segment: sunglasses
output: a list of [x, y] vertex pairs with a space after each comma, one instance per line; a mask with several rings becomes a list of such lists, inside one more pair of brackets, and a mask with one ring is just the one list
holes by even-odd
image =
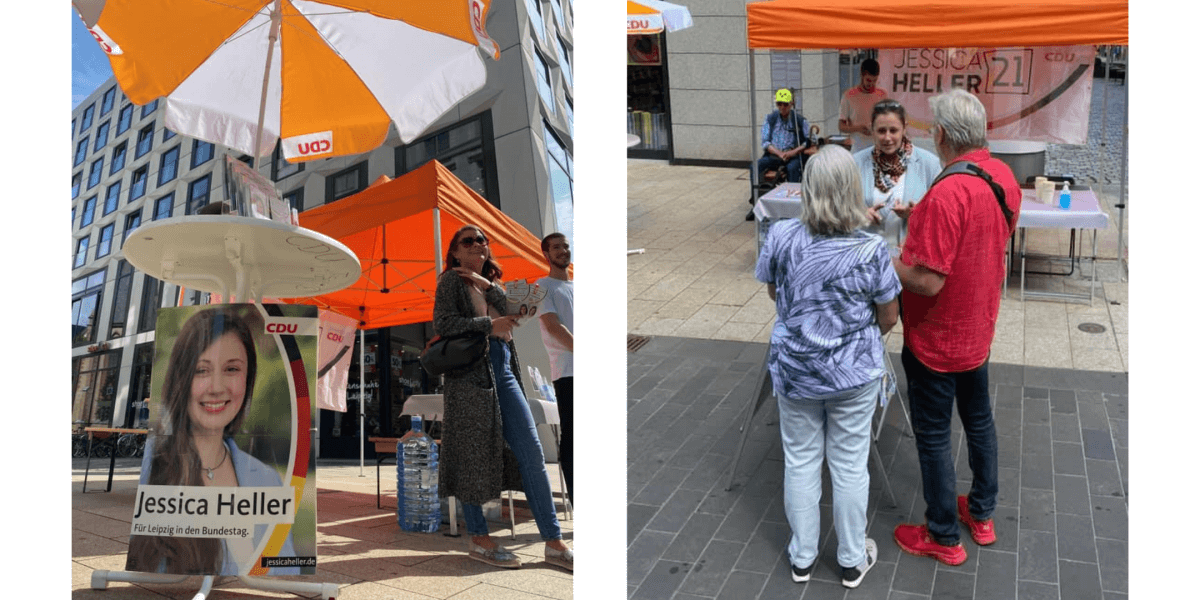
[[460, 238], [458, 243], [460, 247], [464, 247], [469, 248], [476, 244], [483, 245], [487, 245], [488, 241], [485, 237], [481, 236]]

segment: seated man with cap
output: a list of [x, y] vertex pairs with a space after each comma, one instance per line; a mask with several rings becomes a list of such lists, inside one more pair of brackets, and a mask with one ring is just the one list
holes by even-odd
[[[764, 153], [757, 161], [758, 177], [757, 181], [761, 184], [767, 171], [780, 169], [786, 166], [787, 182], [800, 182], [804, 156], [803, 151], [807, 146], [807, 133], [810, 129], [809, 121], [794, 111], [792, 106], [793, 96], [789, 89], [779, 89], [775, 94], [776, 110], [766, 115], [761, 131], [761, 143]], [[752, 215], [748, 215], [746, 220], [752, 220]]]

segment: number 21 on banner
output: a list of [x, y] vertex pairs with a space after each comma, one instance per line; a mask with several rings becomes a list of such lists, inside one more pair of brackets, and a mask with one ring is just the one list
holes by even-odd
[[1029, 94], [1032, 75], [1033, 49], [998, 50], [986, 53], [987, 76], [985, 87], [985, 93], [992, 94], [1016, 94], [1020, 95]]

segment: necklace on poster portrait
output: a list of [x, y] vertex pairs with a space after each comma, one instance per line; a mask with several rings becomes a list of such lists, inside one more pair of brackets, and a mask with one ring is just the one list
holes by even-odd
[[218, 464], [211, 468], [205, 467], [202, 464], [201, 467], [207, 472], [207, 476], [210, 481], [214, 478], [213, 470], [220, 468], [223, 464], [228, 455], [228, 448], [222, 442], [222, 445], [224, 452], [221, 460]]

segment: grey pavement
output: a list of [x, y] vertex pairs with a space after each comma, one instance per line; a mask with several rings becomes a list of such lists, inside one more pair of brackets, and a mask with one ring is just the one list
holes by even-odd
[[[783, 462], [774, 399], [766, 398], [757, 414], [731, 490], [724, 490], [742, 421], [758, 378], [766, 343], [656, 336], [628, 357], [628, 596], [631, 600], [766, 599], [813, 600], [861, 598], [903, 600], [955, 598], [999, 599], [1124, 599], [1128, 592], [1128, 406], [1126, 374], [991, 363], [989, 373], [1000, 447], [1000, 490], [995, 518], [998, 542], [986, 548], [977, 547], [962, 530], [969, 561], [955, 568], [901, 552], [891, 537], [895, 524], [923, 522], [924, 504], [914, 442], [900, 410], [890, 409], [878, 445], [897, 503], [885, 497], [876, 465], [872, 461], [868, 533], [880, 546], [879, 562], [855, 591], [841, 587], [830, 508], [831, 495], [827, 471], [823, 480], [821, 549], [812, 581], [801, 585], [791, 582], [786, 552], [790, 532], [783, 509]], [[953, 431], [959, 493], [969, 490], [970, 474], [959, 424]]]
[[[316, 472], [318, 500], [317, 523], [318, 560], [317, 575], [271, 578], [338, 584], [340, 600], [426, 600], [435, 599], [474, 600], [570, 600], [573, 596], [573, 574], [543, 563], [544, 544], [527, 509], [522, 509], [523, 494], [517, 493], [516, 539], [511, 539], [506, 508], [502, 520], [491, 523], [492, 536], [519, 556], [524, 567], [514, 570], [498, 569], [467, 558], [462, 520], [459, 524], [460, 537], [448, 537], [448, 525], [430, 535], [400, 531], [395, 510], [395, 465], [383, 465], [383, 509], [376, 507], [375, 472], [370, 460], [362, 471], [357, 461], [319, 459]], [[107, 590], [95, 590], [89, 585], [93, 570], [123, 571], [141, 459], [118, 459], [111, 493], [104, 492], [109, 460], [92, 458], [86, 493], [82, 493], [85, 459], [75, 458], [72, 473], [72, 599], [191, 599], [200, 588], [202, 578], [194, 577], [176, 584], [110, 583]], [[218, 577], [211, 598], [297, 598], [294, 594], [250, 589], [235, 578]], [[573, 522], [565, 520], [559, 504], [560, 524], [569, 546], [573, 537]], [[547, 465], [556, 497], [560, 496], [555, 465]]]

